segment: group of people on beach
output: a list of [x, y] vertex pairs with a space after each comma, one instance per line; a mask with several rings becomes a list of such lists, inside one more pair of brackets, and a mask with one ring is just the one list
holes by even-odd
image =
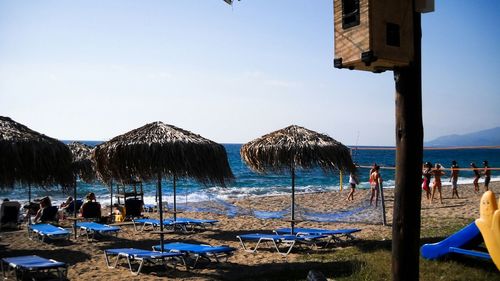
[[[375, 198], [375, 207], [379, 206], [378, 205], [379, 190], [382, 186], [383, 180], [380, 173], [380, 166], [375, 163], [370, 170], [369, 175], [370, 188], [371, 192], [370, 201], [370, 205], [372, 205]], [[354, 200], [354, 194], [356, 187], [360, 182], [357, 174], [351, 172], [349, 179], [350, 187], [351, 189], [349, 194], [347, 200], [348, 201]]]
[[[23, 206], [25, 212], [21, 212], [21, 204], [16, 201], [11, 201], [7, 198], [3, 199], [2, 204], [6, 202], [13, 203], [17, 203], [19, 211], [19, 223], [23, 222], [31, 221], [34, 223], [56, 223], [74, 214], [75, 210], [79, 217], [99, 221], [103, 220], [101, 213], [102, 209], [101, 204], [97, 201], [96, 196], [92, 191], [86, 195], [85, 200], [76, 200], [71, 196], [67, 197], [67, 199], [57, 207], [53, 205], [51, 198], [48, 196], [36, 199]], [[113, 214], [116, 221], [123, 221], [125, 218], [125, 208], [123, 205], [115, 204]]]
[[[426, 193], [426, 197], [431, 204], [433, 201], [437, 190], [438, 193], [441, 205], [442, 203], [442, 184], [441, 177], [446, 174], [439, 163], [434, 164], [434, 169], [430, 161], [423, 164], [422, 175], [422, 188]], [[460, 169], [457, 162], [454, 159], [451, 164], [450, 173], [450, 180], [452, 184], [452, 198], [459, 198], [458, 189], [458, 180]], [[485, 179], [484, 184], [485, 191], [489, 191], [489, 183], [491, 179], [491, 171], [486, 159], [483, 163], [483, 174]], [[475, 192], [479, 192], [479, 180], [481, 176], [481, 172], [473, 161], [470, 166], [474, 174], [474, 179], [473, 181]], [[431, 182], [432, 176], [434, 179], [432, 183]], [[432, 186], [432, 192], [430, 191]]]
[[34, 201], [38, 201], [38, 205], [35, 204], [27, 205], [23, 208], [27, 209], [27, 217], [34, 215], [33, 223], [46, 222], [52, 222], [57, 221], [61, 218], [74, 212], [74, 208], [76, 208], [81, 217], [87, 217], [91, 214], [95, 215], [96, 217], [100, 217], [101, 211], [100, 204], [96, 200], [95, 194], [91, 192], [87, 194], [85, 202], [79, 206], [78, 202], [73, 197], [69, 196], [59, 207], [53, 206], [50, 197], [47, 196], [42, 198]]
[[[441, 164], [437, 163], [433, 166], [430, 162], [423, 163], [422, 176], [422, 188], [426, 193], [426, 197], [429, 202], [432, 203], [435, 197], [437, 191], [441, 205], [442, 203], [442, 183], [441, 179], [445, 174]], [[374, 163], [369, 173], [369, 180], [371, 193], [370, 200], [370, 205], [373, 205], [373, 201], [375, 200], [375, 207], [378, 206], [379, 191], [382, 186], [383, 179], [380, 173], [380, 166]], [[474, 175], [474, 179], [473, 181], [475, 192], [479, 192], [479, 180], [483, 174], [484, 178], [484, 187], [485, 191], [489, 191], [489, 183], [491, 179], [491, 170], [486, 159], [483, 163], [483, 169], [481, 172], [474, 162], [469, 163]], [[458, 189], [458, 180], [460, 169], [457, 162], [454, 159], [451, 164], [450, 173], [450, 181], [452, 184], [452, 198], [459, 198]], [[349, 178], [350, 190], [347, 200], [348, 201], [354, 200], [354, 194], [356, 187], [360, 182], [357, 174], [351, 173]], [[430, 181], [434, 178], [432, 182]]]

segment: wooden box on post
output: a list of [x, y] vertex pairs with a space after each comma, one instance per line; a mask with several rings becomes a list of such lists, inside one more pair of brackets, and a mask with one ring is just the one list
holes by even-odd
[[334, 67], [339, 68], [344, 68], [377, 72], [392, 70], [396, 67], [407, 66], [414, 56], [413, 43], [413, 9], [412, 0], [334, 0], [334, 30], [335, 52]]

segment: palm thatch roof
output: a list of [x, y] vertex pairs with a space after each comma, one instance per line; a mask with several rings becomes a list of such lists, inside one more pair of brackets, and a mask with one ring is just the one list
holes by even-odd
[[349, 148], [325, 134], [321, 134], [296, 125], [292, 125], [283, 129], [272, 132], [243, 145], [240, 151], [241, 157], [251, 169], [259, 173], [288, 171], [292, 168], [300, 168], [307, 169], [315, 167], [319, 167], [325, 171], [330, 171], [339, 170], [352, 172], [356, 169], [351, 157]]
[[91, 159], [93, 147], [79, 142], [72, 142], [67, 145], [71, 151], [72, 155], [72, 162], [73, 170], [74, 174], [78, 176], [81, 179], [86, 182], [93, 182], [96, 178], [96, 173], [94, 168], [94, 164]]
[[228, 163], [226, 151], [223, 146], [186, 130], [160, 122], [154, 122], [114, 138], [109, 141], [95, 147], [93, 154], [93, 158], [96, 163], [96, 170], [99, 177], [108, 184], [112, 179], [122, 182], [128, 182], [138, 179], [142, 181], [150, 181], [157, 178], [158, 174], [169, 177], [186, 178], [192, 178], [204, 184], [210, 183], [225, 186], [226, 182], [234, 177]]
[[24, 185], [34, 185], [42, 187], [46, 187], [60, 184], [64, 188], [72, 187], [74, 183], [73, 176], [71, 172], [71, 153], [67, 146], [61, 142], [32, 130], [25, 126], [12, 120], [8, 117], [0, 117], [0, 188], [11, 188], [17, 183]]

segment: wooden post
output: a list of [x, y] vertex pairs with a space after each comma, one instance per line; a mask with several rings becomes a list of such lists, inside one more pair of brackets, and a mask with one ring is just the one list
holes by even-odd
[[31, 215], [32, 215], [31, 212], [31, 184], [28, 184], [28, 205], [30, 208], [28, 210], [28, 224], [30, 225], [32, 224]]
[[162, 177], [161, 176], [161, 172], [158, 173], [157, 182], [157, 186], [158, 202], [158, 206], [160, 221], [160, 248], [162, 253], [165, 250], [163, 249], [164, 243], [163, 224], [163, 217], [162, 200], [162, 196], [161, 181]]
[[74, 190], [73, 207], [74, 219], [75, 219], [73, 223], [73, 228], [75, 241], [77, 238], [77, 227], [76, 223], [77, 213], [77, 189], [76, 178], [75, 181]]
[[174, 210], [173, 214], [174, 220], [175, 222], [177, 217], [176, 200], [176, 176], [174, 173], [173, 178], [173, 198]]
[[340, 186], [340, 190], [342, 193], [343, 189], [343, 174], [341, 170], [340, 171], [339, 178], [340, 184], [339, 182]]
[[423, 144], [421, 67], [421, 13], [413, 12], [414, 51], [416, 56], [409, 66], [395, 69], [394, 76], [396, 87], [395, 101], [396, 105], [396, 170], [395, 191], [392, 234], [392, 274], [393, 280], [419, 280], [419, 254], [421, 195], [421, 172]]
[[385, 205], [385, 201], [383, 188], [383, 184], [381, 182], [379, 185], [379, 190], [381, 201], [382, 212], [383, 218], [383, 226], [387, 226], [386, 212]]
[[112, 220], [113, 208], [113, 183], [111, 180], [110, 185], [110, 217]]
[[295, 169], [294, 164], [293, 162], [291, 166], [292, 184], [292, 189], [291, 208], [291, 232], [292, 236], [294, 234], [295, 218]]

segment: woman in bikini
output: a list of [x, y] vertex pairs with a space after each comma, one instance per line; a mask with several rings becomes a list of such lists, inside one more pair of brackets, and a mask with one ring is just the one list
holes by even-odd
[[433, 176], [434, 174], [433, 191], [432, 189], [431, 204], [433, 200], [435, 195], [436, 190], [438, 191], [439, 195], [439, 199], [441, 204], [443, 204], [442, 200], [442, 196], [441, 187], [442, 189], [441, 176], [445, 175], [444, 174], [444, 173], [441, 169], [441, 165], [437, 163], [436, 162], [434, 170], [432, 172]]
[[472, 169], [474, 174], [474, 178], [473, 182], [474, 186], [474, 190], [476, 193], [479, 192], [479, 184], [478, 182], [481, 176], [481, 175], [478, 168], [477, 167], [473, 161], [470, 165]]
[[422, 172], [423, 176], [423, 180], [422, 187], [423, 189], [426, 193], [426, 198], [429, 202], [431, 199], [431, 191], [429, 186], [430, 184], [432, 173], [432, 165], [430, 162], [426, 162], [424, 165], [424, 167]]
[[370, 201], [370, 206], [371, 204], [372, 206], [374, 197], [375, 197], [375, 207], [377, 207], [378, 203], [379, 191], [382, 181], [382, 179], [379, 172], [379, 166], [375, 164], [370, 175], [371, 196]]

